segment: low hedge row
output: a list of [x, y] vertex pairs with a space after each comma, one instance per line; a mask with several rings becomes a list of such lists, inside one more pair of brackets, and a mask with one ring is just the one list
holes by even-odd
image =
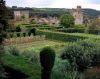
[[[55, 31], [67, 33], [85, 33], [85, 28], [66, 28], [62, 29], [55, 29]], [[90, 34], [95, 34], [99, 35], [100, 33], [100, 29], [89, 29], [88, 32]]]
[[94, 34], [100, 35], [100, 29], [91, 29], [87, 31], [89, 32], [87, 33]]
[[56, 29], [55, 31], [63, 32], [68, 33], [84, 33], [85, 28], [84, 30], [84, 28], [77, 29], [79, 28], [65, 28], [63, 29]]
[[41, 30], [38, 30], [37, 33], [39, 35], [46, 35], [46, 38], [53, 40], [55, 40], [67, 42], [67, 41], [69, 42], [78, 41], [76, 40], [81, 40], [89, 38], [88, 36], [77, 35], [65, 33], [56, 32], [50, 31], [43, 30], [45, 31]]
[[9, 38], [20, 37], [24, 37], [33, 35], [34, 37], [34, 34], [32, 32], [31, 34], [24, 32], [16, 32], [12, 33], [8, 33], [7, 36]]

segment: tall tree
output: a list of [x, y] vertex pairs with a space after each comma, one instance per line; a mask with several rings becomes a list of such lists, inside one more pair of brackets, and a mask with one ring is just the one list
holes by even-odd
[[4, 51], [3, 40], [5, 36], [6, 38], [6, 31], [7, 25], [7, 21], [6, 16], [7, 18], [7, 11], [6, 13], [7, 10], [5, 5], [5, 1], [4, 0], [0, 0], [0, 79], [3, 79], [4, 75], [3, 61], [2, 59], [3, 57]]
[[74, 26], [74, 17], [70, 14], [69, 13], [62, 15], [60, 18], [60, 24], [66, 28], [73, 26]]

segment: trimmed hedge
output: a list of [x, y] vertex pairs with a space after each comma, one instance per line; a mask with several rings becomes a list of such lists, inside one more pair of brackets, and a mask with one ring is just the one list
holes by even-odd
[[19, 37], [23, 37], [28, 36], [28, 33], [22, 32], [15, 32], [13, 33], [8, 33], [7, 36], [9, 38]]
[[90, 29], [89, 32], [91, 34], [95, 34], [100, 35], [100, 29]]
[[[85, 32], [85, 28], [65, 28], [63, 29], [55, 29], [55, 31], [67, 33], [84, 33]], [[99, 35], [100, 33], [100, 29], [89, 29], [88, 32], [90, 34], [95, 34]]]
[[89, 39], [87, 38], [96, 39], [100, 39], [100, 37], [93, 35], [88, 34], [87, 36], [87, 34], [77, 33], [64, 33], [51, 31], [43, 30], [37, 30], [37, 35], [46, 35], [46, 38], [53, 40], [55, 40], [67, 42], [73, 42], [78, 40]]
[[70, 34], [57, 32], [49, 31], [44, 31], [46, 30], [42, 31], [44, 30], [38, 30], [37, 33], [39, 35], [46, 35], [46, 38], [53, 40], [55, 40], [67, 42], [67, 41], [71, 42], [79, 40], [81, 40], [89, 38], [88, 36], [78, 35]]
[[58, 29], [54, 31], [57, 31], [67, 33], [84, 33], [84, 30], [86, 29], [82, 28], [78, 29], [80, 28], [65, 28], [63, 29]]

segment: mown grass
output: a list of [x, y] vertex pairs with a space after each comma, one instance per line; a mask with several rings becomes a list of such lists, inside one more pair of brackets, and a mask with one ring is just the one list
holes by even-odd
[[26, 79], [40, 79], [41, 69], [41, 67], [39, 63], [37, 64], [36, 62], [35, 64], [31, 63], [28, 59], [26, 59], [21, 56], [14, 56], [10, 54], [5, 54], [4, 57], [4, 63], [5, 65], [15, 69], [22, 72], [23, 73], [24, 73], [30, 77]]
[[[9, 45], [7, 48], [5, 45], [6, 54], [5, 52], [4, 59], [4, 64], [21, 72], [24, 73], [30, 77], [26, 79], [42, 79], [40, 78], [41, 76], [41, 67], [39, 61], [38, 63], [34, 62], [36, 63], [33, 62], [33, 64], [29, 59], [24, 57], [23, 54], [24, 56], [24, 51], [30, 50], [29, 51], [33, 50], [33, 56], [35, 51], [35, 54], [37, 54], [39, 58], [39, 53], [43, 47], [47, 46], [51, 46], [56, 52], [56, 54], [59, 54], [61, 50], [66, 43], [65, 42], [53, 41], [45, 41], [45, 42], [33, 44], [34, 45], [28, 45], [25, 47], [22, 46], [22, 48], [19, 44], [19, 47], [17, 44], [17, 47], [20, 51], [21, 54], [18, 56], [11, 55], [11, 53], [7, 52], [9, 48]], [[53, 73], [52, 79], [62, 79], [58, 77], [60, 75], [57, 73]], [[27, 53], [29, 53], [28, 51]]]

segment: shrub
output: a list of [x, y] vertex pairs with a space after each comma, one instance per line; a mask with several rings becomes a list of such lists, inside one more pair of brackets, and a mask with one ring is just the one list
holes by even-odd
[[52, 48], [48, 47], [43, 48], [40, 52], [40, 62], [43, 69], [42, 70], [41, 79], [50, 79], [51, 72], [54, 64], [55, 58], [55, 52]]
[[89, 38], [89, 37], [81, 35], [77, 35], [65, 33], [55, 32], [51, 31], [47, 31], [43, 30], [45, 31], [38, 30], [37, 33], [39, 35], [46, 35], [46, 38], [53, 40], [55, 40], [67, 42], [69, 41], [70, 42], [76, 41], [80, 39], [82, 40], [85, 39]]
[[26, 33], [23, 33], [24, 38], [26, 35]]
[[21, 29], [19, 25], [17, 28], [16, 26], [16, 32], [21, 32]]
[[17, 46], [11, 46], [8, 51], [9, 51], [9, 53], [15, 56], [19, 56], [20, 54], [20, 52], [18, 48], [15, 47]]
[[20, 37], [20, 32], [15, 33], [17, 34], [17, 37]]
[[92, 34], [96, 34], [99, 35], [100, 33], [100, 29], [90, 29], [89, 28], [88, 33]]
[[22, 54], [24, 57], [33, 63], [35, 63], [35, 64], [39, 62], [39, 58], [34, 50], [25, 50]]
[[[54, 79], [79, 79], [77, 77], [78, 73], [75, 68], [75, 66], [73, 63], [74, 66], [70, 66], [72, 65], [66, 60], [62, 60], [60, 57], [56, 57], [56, 59], [53, 71], [53, 76], [55, 77], [56, 75], [56, 78]], [[74, 67], [74, 68], [73, 69], [73, 67]]]
[[65, 29], [58, 29], [54, 31], [57, 31], [67, 33], [84, 33], [84, 28], [65, 28], [67, 29], [63, 28]]
[[9, 34], [10, 38], [13, 38], [14, 35], [15, 34], [11, 33]]
[[[61, 56], [62, 59], [66, 59], [71, 63], [75, 62], [77, 66], [77, 70], [82, 72], [89, 67], [90, 67], [93, 62], [97, 63], [95, 62], [98, 61], [100, 62], [99, 55], [100, 57], [99, 51], [100, 53], [100, 44], [97, 44], [99, 43], [94, 40], [95, 41], [86, 40], [82, 40], [84, 41], [78, 41], [77, 43], [73, 43], [69, 45], [70, 44], [67, 45], [63, 51], [63, 54]], [[98, 63], [99, 64], [100, 66], [100, 63]]]

